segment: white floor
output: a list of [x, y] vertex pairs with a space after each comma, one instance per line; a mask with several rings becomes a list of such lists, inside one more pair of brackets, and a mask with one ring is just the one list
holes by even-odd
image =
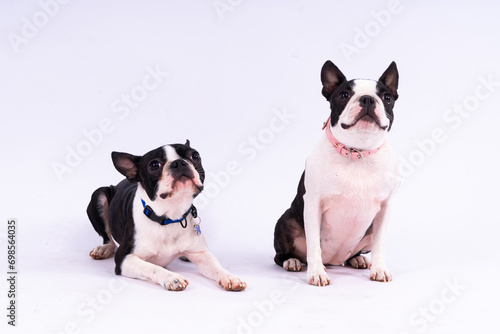
[[[500, 87], [499, 6], [491, 2], [441, 1], [383, 1], [339, 3], [331, 1], [196, 1], [96, 2], [43, 0], [18, 2], [0, 1], [0, 109], [2, 113], [0, 132], [2, 190], [0, 200], [2, 266], [7, 277], [7, 219], [17, 218], [17, 252], [16, 329], [7, 324], [8, 284], [2, 285], [2, 333], [80, 333], [130, 332], [208, 333], [495, 333], [500, 296], [497, 280], [499, 159], [497, 153]], [[386, 284], [369, 281], [367, 270], [334, 267], [327, 269], [334, 285], [322, 288], [306, 285], [305, 273], [287, 273], [273, 263], [273, 231], [275, 222], [293, 199], [305, 159], [321, 134], [320, 127], [330, 111], [321, 93], [319, 70], [327, 58], [335, 62], [348, 78], [363, 77], [377, 79], [393, 59], [400, 71], [400, 88], [390, 140], [402, 163], [403, 182], [396, 197], [387, 243], [387, 260], [395, 281]], [[204, 232], [214, 253], [228, 269], [246, 279], [248, 290], [231, 294], [199, 275], [192, 264], [177, 261], [168, 268], [184, 275], [191, 283], [184, 292], [170, 292], [150, 283], [114, 276], [114, 260], [92, 261], [87, 252], [101, 242], [85, 215], [86, 205], [94, 188], [118, 182], [122, 178], [113, 168], [109, 154], [114, 150], [140, 154], [167, 143], [183, 142], [187, 138], [200, 151], [207, 174], [205, 193], [197, 202]]]

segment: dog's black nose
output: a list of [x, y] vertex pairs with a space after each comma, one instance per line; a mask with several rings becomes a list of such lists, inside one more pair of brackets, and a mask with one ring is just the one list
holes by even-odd
[[360, 106], [363, 107], [367, 107], [372, 106], [375, 104], [375, 100], [372, 96], [366, 95], [362, 96], [361, 96], [359, 100], [360, 102]]
[[170, 166], [170, 168], [177, 168], [182, 167], [187, 165], [187, 162], [185, 160], [179, 159], [174, 161], [173, 161]]

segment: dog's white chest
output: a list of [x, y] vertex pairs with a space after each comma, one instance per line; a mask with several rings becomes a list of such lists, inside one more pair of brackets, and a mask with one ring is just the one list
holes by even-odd
[[163, 226], [150, 220], [140, 212], [135, 218], [135, 236], [133, 253], [145, 260], [163, 267], [167, 265], [180, 256], [188, 252], [206, 250], [206, 245], [205, 238], [201, 234], [197, 235], [190, 217], [187, 218], [188, 222], [185, 228], [179, 223], [175, 223]]
[[[369, 159], [357, 161], [350, 161], [330, 149], [328, 141], [327, 143], [320, 143], [309, 158], [306, 167], [305, 183], [306, 187], [306, 194], [316, 199], [321, 220], [320, 233], [322, 256], [324, 262], [335, 265], [341, 264], [360, 250], [359, 245], [380, 209], [383, 201], [389, 198], [397, 182], [395, 175], [395, 161], [389, 148], [382, 149]], [[325, 155], [325, 151], [332, 153]]]
[[358, 251], [358, 245], [365, 235], [375, 216], [380, 211], [381, 201], [377, 198], [355, 198], [355, 199], [340, 195], [335, 195], [322, 201], [321, 206], [322, 213], [321, 220], [320, 236], [323, 258], [327, 263], [336, 265], [342, 263]]

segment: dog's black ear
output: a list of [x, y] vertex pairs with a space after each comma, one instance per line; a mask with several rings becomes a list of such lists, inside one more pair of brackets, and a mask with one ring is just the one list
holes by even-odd
[[189, 139], [186, 139], [186, 143], [184, 145], [188, 147], [190, 147], [190, 143]]
[[141, 157], [136, 156], [126, 153], [116, 152], [112, 152], [112, 160], [115, 167], [118, 171], [126, 177], [129, 181], [134, 182], [139, 182], [140, 178], [138, 172], [138, 165]]
[[323, 66], [321, 72], [321, 81], [323, 85], [322, 92], [323, 96], [328, 100], [330, 100], [330, 97], [334, 90], [341, 84], [346, 81], [346, 77], [342, 73], [335, 64], [328, 60]]
[[379, 80], [379, 82], [380, 82], [386, 86], [394, 97], [395, 101], [398, 97], [398, 93], [397, 93], [399, 78], [398, 70], [395, 62], [393, 61], [382, 75]]

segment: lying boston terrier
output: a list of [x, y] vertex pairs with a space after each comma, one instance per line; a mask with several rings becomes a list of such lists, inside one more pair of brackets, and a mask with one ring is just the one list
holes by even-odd
[[[393, 106], [398, 97], [398, 69], [393, 61], [378, 81], [359, 79], [349, 81], [331, 61], [327, 61], [321, 70], [322, 94], [330, 103], [331, 114], [323, 127], [325, 132], [307, 160], [304, 172], [299, 182], [297, 194], [290, 207], [277, 222], [274, 235], [275, 263], [290, 271], [302, 271], [302, 263], [307, 263], [307, 282], [313, 285], [324, 286], [331, 284], [324, 265], [349, 265], [355, 268], [370, 268], [370, 276], [372, 280], [387, 282], [393, 280], [384, 260], [384, 239], [391, 196], [399, 183], [396, 159], [385, 137], [393, 122]], [[362, 254], [372, 251], [371, 263]]]
[[187, 287], [188, 281], [180, 275], [163, 268], [179, 257], [187, 258], [197, 266], [201, 274], [216, 281], [227, 290], [240, 291], [246, 289], [246, 283], [223, 268], [208, 248], [199, 226], [200, 220], [192, 200], [203, 190], [204, 172], [199, 154], [187, 141], [184, 145], [180, 144], [167, 145], [151, 151], [142, 156], [136, 156], [126, 153], [112, 152], [114, 167], [127, 178], [115, 186], [103, 187], [96, 190], [93, 194], [87, 210], [89, 218], [95, 230], [103, 237], [104, 245], [92, 249], [89, 255], [95, 259], [109, 258], [115, 253], [115, 274], [129, 277], [152, 281], [169, 290], [181, 291]]

